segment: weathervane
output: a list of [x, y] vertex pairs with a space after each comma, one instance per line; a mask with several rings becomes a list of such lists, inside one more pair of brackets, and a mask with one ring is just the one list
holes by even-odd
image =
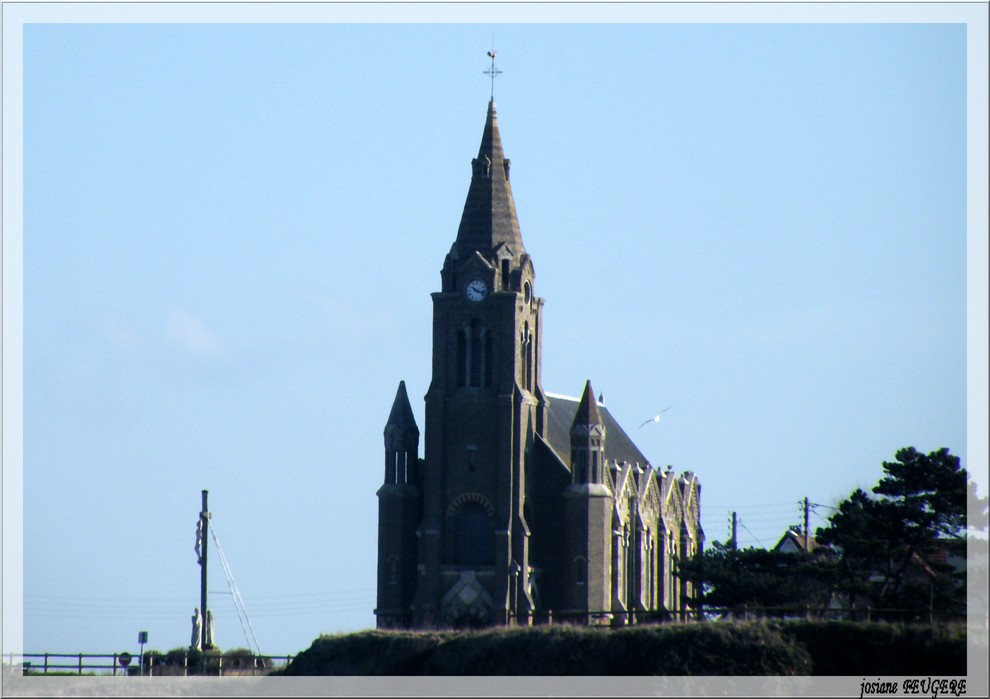
[[495, 67], [495, 60], [497, 53], [494, 46], [494, 38], [493, 36], [492, 49], [486, 53], [491, 59], [491, 66], [488, 70], [484, 71], [484, 74], [489, 75], [491, 79], [491, 100], [494, 101], [494, 78], [503, 72]]

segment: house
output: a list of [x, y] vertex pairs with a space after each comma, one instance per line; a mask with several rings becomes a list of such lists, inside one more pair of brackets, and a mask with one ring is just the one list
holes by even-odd
[[772, 550], [777, 552], [790, 553], [813, 552], [820, 547], [815, 540], [813, 536], [809, 535], [805, 536], [800, 527], [790, 527], [781, 538]]

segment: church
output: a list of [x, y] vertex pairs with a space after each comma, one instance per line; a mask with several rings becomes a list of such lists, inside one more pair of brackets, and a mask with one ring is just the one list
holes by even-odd
[[700, 523], [700, 484], [694, 473], [655, 469], [596, 396], [589, 380], [576, 398], [545, 392], [541, 384], [543, 299], [536, 292], [534, 264], [523, 244], [510, 184], [510, 160], [504, 156], [495, 103], [491, 100], [457, 235], [442, 265], [440, 290], [433, 293], [432, 379], [425, 396], [424, 455], [419, 457], [420, 437], [404, 382], [400, 382], [384, 431], [385, 470], [379, 491], [377, 628], [435, 628], [552, 623], [620, 625], [686, 618], [692, 583], [676, 577], [675, 560], [702, 551], [704, 536]]

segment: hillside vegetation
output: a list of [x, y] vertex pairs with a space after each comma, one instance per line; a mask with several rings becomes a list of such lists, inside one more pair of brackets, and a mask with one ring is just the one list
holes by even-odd
[[966, 671], [965, 627], [840, 622], [745, 622], [626, 627], [617, 629], [564, 626], [433, 632], [375, 631], [320, 637], [279, 675], [530, 675], [717, 675], [721, 676], [854, 675], [964, 675]]

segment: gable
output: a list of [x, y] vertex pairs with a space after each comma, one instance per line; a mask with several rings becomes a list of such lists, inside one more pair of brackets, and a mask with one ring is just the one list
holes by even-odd
[[[571, 451], [570, 432], [579, 404], [579, 399], [555, 394], [547, 393], [548, 414], [546, 436], [549, 444], [564, 464], [570, 469], [570, 455]], [[605, 457], [608, 462], [638, 463], [645, 468], [650, 464], [647, 459], [637, 447], [604, 405], [597, 404], [606, 431], [605, 444]]]

